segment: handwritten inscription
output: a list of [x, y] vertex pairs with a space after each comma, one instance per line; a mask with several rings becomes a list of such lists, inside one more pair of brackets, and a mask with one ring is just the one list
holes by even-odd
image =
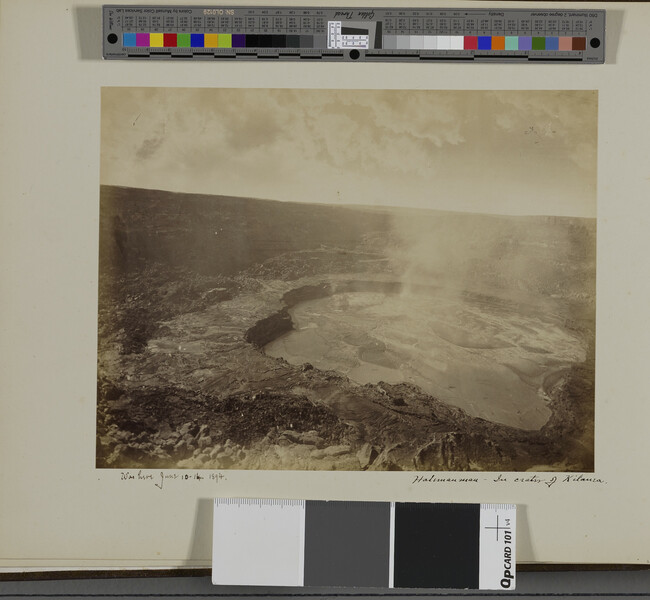
[[[467, 475], [427, 473], [425, 474], [416, 474], [411, 481], [411, 485], [432, 484], [456, 484], [465, 485], [510, 483], [520, 485], [536, 486], [550, 488], [554, 486], [578, 485], [589, 486], [601, 486], [609, 483], [604, 479], [591, 474], [534, 474], [492, 473], [483, 475], [471, 474]], [[190, 471], [181, 473], [160, 471], [154, 472], [140, 470], [136, 471], [120, 471], [119, 476], [121, 481], [126, 482], [150, 484], [163, 491], [167, 482], [184, 485], [201, 484], [218, 484], [227, 481], [227, 477], [221, 472]]]
[[374, 9], [369, 11], [358, 11], [358, 14], [359, 18], [366, 20], [370, 20], [374, 19], [375, 15]]
[[429, 474], [425, 475], [416, 475], [413, 484], [420, 483], [479, 483], [480, 479], [477, 477], [471, 477], [442, 476], [435, 474]]
[[574, 474], [565, 474], [559, 475], [555, 474], [551, 474], [544, 476], [535, 474], [533, 475], [509, 475], [499, 474], [493, 480], [494, 483], [518, 483], [538, 485], [542, 484], [549, 488], [557, 484], [589, 484], [604, 485], [608, 482], [601, 478], [592, 475]]
[[161, 472], [150, 472], [140, 470], [136, 472], [130, 471], [120, 471], [120, 480], [126, 482], [134, 482], [149, 483], [163, 491], [166, 482], [172, 482], [180, 484], [211, 483], [219, 483], [224, 482], [228, 479], [220, 472], [204, 472], [192, 471], [181, 473], [159, 471]]
[[546, 475], [532, 474], [511, 474], [497, 473], [499, 474], [465, 476], [430, 474], [423, 474], [415, 475], [411, 485], [430, 483], [472, 484], [485, 483], [492, 483], [497, 484], [510, 483], [537, 486], [550, 488], [555, 485], [606, 485], [607, 481], [602, 478], [593, 475], [575, 474], [551, 474]]

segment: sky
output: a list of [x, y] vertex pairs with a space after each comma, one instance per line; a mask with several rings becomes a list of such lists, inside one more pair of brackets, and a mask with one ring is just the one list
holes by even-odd
[[518, 215], [596, 216], [597, 91], [477, 91], [160, 88], [102, 88], [100, 183], [174, 191], [263, 198], [286, 201], [378, 205]]

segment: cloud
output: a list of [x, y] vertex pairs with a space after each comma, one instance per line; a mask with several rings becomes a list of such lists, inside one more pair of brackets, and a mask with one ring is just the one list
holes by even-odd
[[135, 154], [135, 158], [141, 160], [146, 160], [153, 157], [156, 152], [161, 146], [163, 143], [165, 138], [162, 136], [157, 137], [145, 139], [137, 150]]
[[491, 94], [495, 105], [494, 126], [509, 137], [508, 143], [514, 146], [519, 146], [522, 151], [533, 145], [544, 144], [545, 151], [556, 158], [559, 154], [562, 159], [587, 172], [595, 177], [595, 151], [597, 143], [597, 92], [586, 91], [495, 92]]
[[461, 131], [463, 120], [455, 111], [451, 102], [420, 91], [346, 91], [325, 93], [320, 102], [309, 102], [309, 112], [305, 113], [306, 137], [312, 147], [304, 149], [303, 156], [311, 156], [337, 169], [353, 169], [366, 174], [380, 176], [388, 172], [407, 174], [416, 174], [433, 167], [436, 158], [450, 145], [460, 145], [466, 140]]
[[520, 198], [511, 210], [543, 212], [535, 199], [546, 191], [583, 190], [566, 201], [568, 209], [590, 202], [595, 184], [596, 96], [590, 92], [527, 91], [521, 92], [390, 90], [331, 90], [168, 88], [106, 88], [102, 94], [102, 182], [194, 192], [264, 197], [298, 201], [377, 203], [473, 210], [491, 212], [506, 195]]

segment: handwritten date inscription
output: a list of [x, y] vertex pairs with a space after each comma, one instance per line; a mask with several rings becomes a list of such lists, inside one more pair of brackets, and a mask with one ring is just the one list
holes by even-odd
[[140, 470], [138, 472], [126, 471], [120, 471], [120, 481], [139, 482], [149, 482], [162, 491], [166, 482], [171, 481], [177, 483], [184, 484], [208, 482], [218, 483], [226, 481], [226, 477], [220, 472], [201, 473], [196, 471], [183, 473], [168, 473], [161, 471], [157, 473], [153, 473]]

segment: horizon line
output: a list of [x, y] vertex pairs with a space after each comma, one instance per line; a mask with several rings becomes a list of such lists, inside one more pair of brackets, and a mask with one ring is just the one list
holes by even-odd
[[361, 204], [326, 202], [306, 202], [291, 200], [283, 200], [272, 198], [263, 198], [252, 196], [236, 196], [203, 192], [190, 192], [152, 188], [139, 187], [126, 185], [105, 183], [100, 183], [100, 187], [109, 187], [158, 192], [196, 196], [208, 196], [230, 198], [238, 198], [268, 202], [275, 202], [287, 204], [294, 204], [324, 206], [334, 206], [346, 208], [364, 208], [377, 210], [386, 209], [447, 213], [467, 215], [476, 215], [500, 217], [544, 218], [549, 217], [571, 219], [580, 219], [597, 220], [597, 216], [567, 215], [547, 214], [539, 213], [521, 214], [456, 210], [436, 208], [429, 208], [410, 206], [402, 206], [378, 204]]

